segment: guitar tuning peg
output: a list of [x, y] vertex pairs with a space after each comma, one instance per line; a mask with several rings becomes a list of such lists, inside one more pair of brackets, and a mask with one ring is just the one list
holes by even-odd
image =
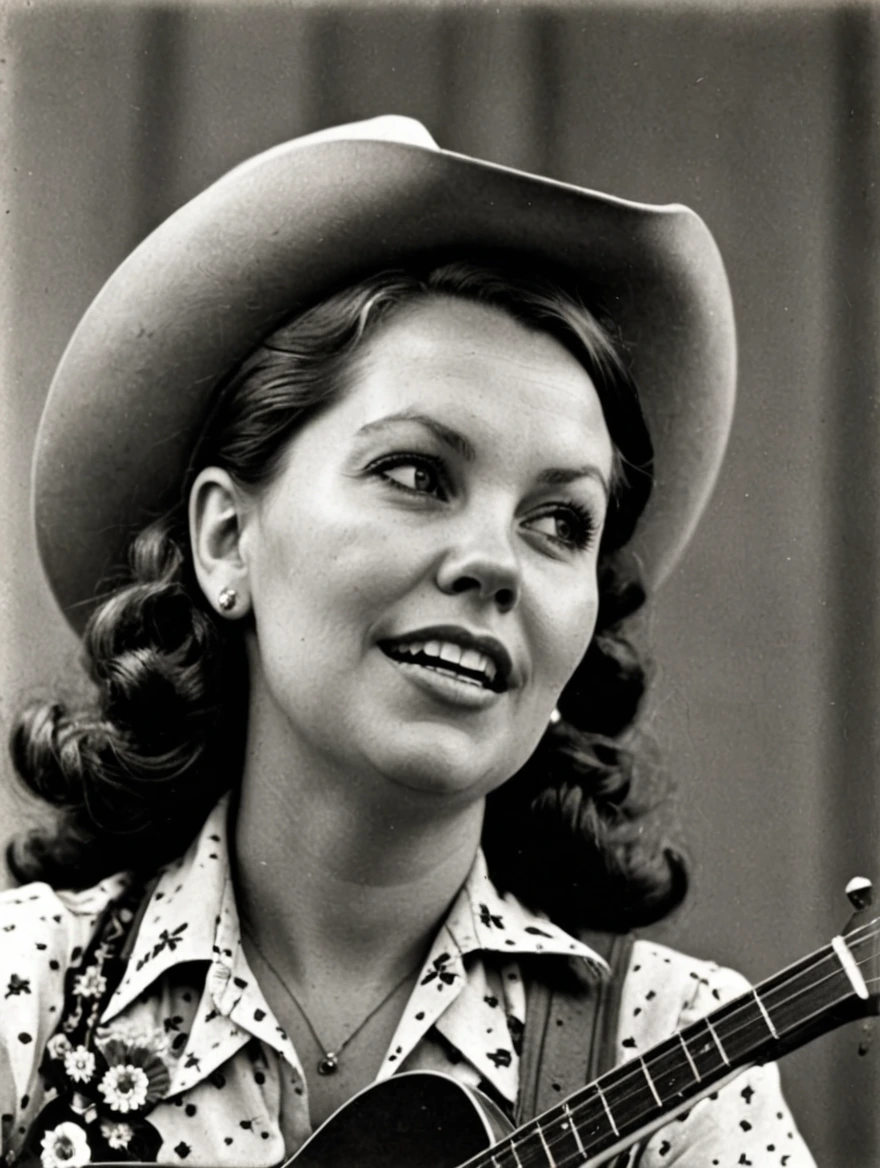
[[873, 888], [870, 880], [863, 877], [853, 877], [846, 886], [846, 894], [853, 908], [858, 911], [867, 907], [873, 902]]
[[874, 1017], [869, 1017], [863, 1021], [860, 1028], [861, 1032], [861, 1038], [859, 1043], [858, 1052], [860, 1056], [866, 1055], [870, 1049], [873, 1037], [874, 1021]]

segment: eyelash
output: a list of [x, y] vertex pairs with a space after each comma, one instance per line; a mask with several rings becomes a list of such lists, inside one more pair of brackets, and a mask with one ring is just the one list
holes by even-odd
[[[384, 483], [409, 495], [431, 495], [444, 501], [447, 497], [442, 486], [444, 467], [443, 460], [432, 456], [401, 453], [385, 457], [371, 464], [368, 471], [380, 475]], [[545, 533], [540, 533], [557, 545], [566, 549], [585, 550], [591, 546], [596, 536], [598, 525], [591, 511], [576, 500], [570, 499], [550, 505], [536, 517], [567, 515], [573, 517], [575, 533], [571, 541]], [[436, 480], [438, 493], [416, 490], [403, 484], [392, 478], [386, 472], [403, 466], [412, 466], [423, 470], [428, 469]]]
[[[413, 466], [423, 470], [428, 469], [437, 482], [438, 488], [442, 490], [441, 481], [443, 477], [444, 467], [442, 459], [427, 455], [405, 454], [397, 454], [383, 458], [372, 464], [368, 469], [372, 472], [378, 473], [387, 485], [411, 495], [424, 495], [430, 492], [417, 491], [405, 485], [390, 477], [384, 472], [406, 466]], [[436, 496], [445, 499], [445, 495]]]
[[540, 517], [566, 515], [573, 517], [574, 537], [570, 540], [565, 540], [557, 536], [547, 535], [549, 539], [563, 547], [582, 551], [591, 547], [595, 539], [597, 531], [597, 524], [594, 515], [580, 503], [574, 500], [568, 500], [550, 506]]

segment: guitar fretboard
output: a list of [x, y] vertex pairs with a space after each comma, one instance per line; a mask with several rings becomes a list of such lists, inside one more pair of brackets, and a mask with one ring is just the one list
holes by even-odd
[[659, 1122], [711, 1091], [738, 1069], [769, 1060], [803, 1041], [816, 1026], [859, 995], [857, 984], [859, 966], [870, 959], [870, 945], [877, 933], [879, 922], [875, 921], [847, 937], [846, 962], [852, 953], [849, 970], [834, 943], [810, 955], [644, 1053], [619, 1066], [475, 1158], [461, 1168], [571, 1168], [611, 1149], [626, 1146], [636, 1135], [659, 1126]]

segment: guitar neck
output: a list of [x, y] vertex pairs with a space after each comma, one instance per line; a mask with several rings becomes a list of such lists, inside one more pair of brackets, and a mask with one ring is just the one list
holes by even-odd
[[772, 1060], [844, 1022], [869, 1012], [867, 989], [860, 968], [872, 959], [872, 942], [879, 928], [877, 920], [847, 936], [845, 943], [839, 938], [642, 1054], [612, 1070], [472, 1160], [464, 1168], [560, 1168], [564, 1166], [602, 1163], [708, 1094], [747, 1067]]

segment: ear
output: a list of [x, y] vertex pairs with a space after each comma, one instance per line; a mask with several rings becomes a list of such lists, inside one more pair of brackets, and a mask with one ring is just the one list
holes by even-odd
[[248, 500], [226, 470], [210, 466], [199, 473], [190, 492], [189, 505], [189, 529], [195, 572], [201, 589], [214, 610], [227, 619], [238, 619], [250, 612], [250, 597], [247, 565], [242, 554], [242, 537], [249, 512]]

